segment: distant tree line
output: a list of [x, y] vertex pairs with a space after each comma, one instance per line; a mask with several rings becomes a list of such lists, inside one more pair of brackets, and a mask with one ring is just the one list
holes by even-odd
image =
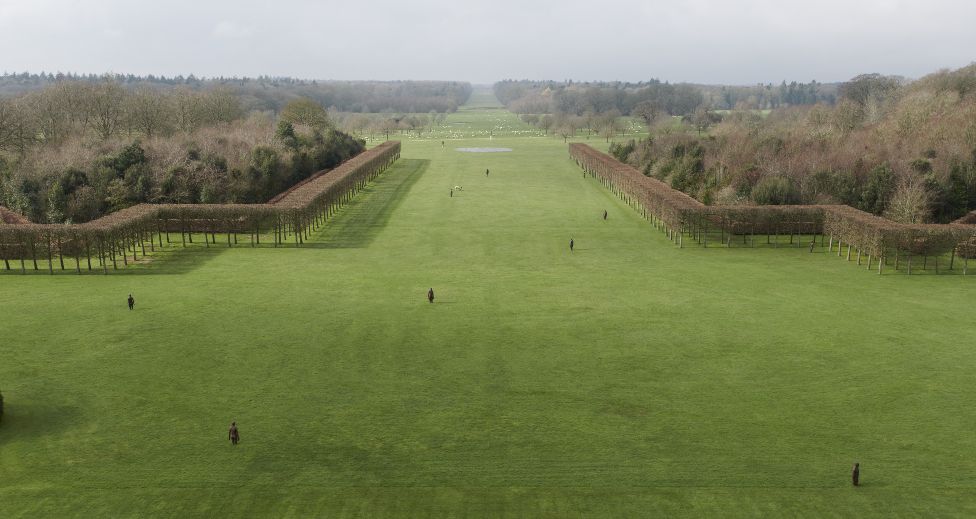
[[838, 87], [836, 103], [774, 109], [767, 117], [751, 109], [734, 110], [709, 125], [704, 135], [693, 132], [656, 131], [646, 140], [616, 143], [610, 150], [615, 157], [709, 204], [845, 204], [901, 223], [950, 222], [976, 208], [976, 64], [954, 71], [941, 71], [910, 83], [901, 78], [870, 74], [858, 76]]
[[394, 135], [414, 134], [420, 136], [444, 124], [447, 114], [438, 112], [422, 113], [389, 113], [375, 114], [340, 112], [329, 112], [331, 116], [343, 130], [365, 138], [370, 141], [377, 139], [389, 140]]
[[653, 119], [660, 115], [690, 116], [700, 109], [713, 110], [750, 109], [770, 109], [784, 106], [811, 105], [819, 103], [834, 104], [838, 86], [833, 84], [784, 82], [776, 88], [772, 85], [740, 86], [673, 84], [656, 80], [635, 83], [617, 82], [575, 83], [571, 82], [506, 80], [494, 84], [495, 95], [510, 110], [522, 114], [583, 115], [587, 113], [601, 114], [613, 111], [646, 119]]
[[792, 81], [788, 83], [784, 80], [779, 86], [770, 83], [748, 86], [716, 85], [697, 85], [703, 94], [705, 103], [710, 109], [721, 110], [748, 109], [763, 110], [794, 106], [825, 104], [831, 105], [837, 102], [839, 83], [822, 83], [815, 81], [807, 83]]
[[468, 99], [472, 90], [470, 83], [451, 81], [323, 81], [268, 76], [199, 78], [193, 75], [168, 77], [151, 75], [139, 76], [130, 74], [88, 75], [40, 73], [35, 74], [25, 72], [0, 74], [0, 97], [10, 97], [64, 83], [78, 83], [99, 84], [109, 81], [127, 90], [136, 90], [147, 87], [157, 91], [184, 89], [199, 91], [221, 88], [234, 92], [243, 111], [265, 111], [278, 112], [290, 101], [300, 98], [310, 99], [327, 108], [342, 112], [370, 113], [391, 112], [424, 113], [433, 112], [453, 112]]

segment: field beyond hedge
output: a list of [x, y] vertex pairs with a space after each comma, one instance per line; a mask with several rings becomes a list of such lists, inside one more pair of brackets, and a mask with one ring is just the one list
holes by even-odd
[[[834, 256], [800, 248], [678, 248], [571, 162], [561, 138], [542, 137], [477, 93], [470, 105], [448, 119], [448, 130], [404, 141], [403, 158], [348, 206], [304, 248], [202, 247], [171, 250], [142, 265], [108, 275], [0, 275], [0, 387], [7, 407], [0, 428], [0, 517], [438, 517], [805, 516], [814, 517], [971, 516], [976, 514], [976, 412], [972, 406], [976, 329], [972, 324], [975, 276], [876, 275]], [[454, 147], [512, 147], [511, 153], [458, 153]], [[852, 489], [848, 472], [854, 460], [862, 463], [862, 487]], [[225, 437], [230, 421], [239, 423], [242, 443], [233, 448]], [[135, 312], [124, 306], [129, 292], [137, 299]], [[425, 301], [433, 286], [436, 304]]]

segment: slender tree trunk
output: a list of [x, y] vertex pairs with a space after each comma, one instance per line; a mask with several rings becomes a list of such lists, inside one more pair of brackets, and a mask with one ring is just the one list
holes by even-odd
[[50, 233], [47, 237], [47, 257], [49, 265], [49, 273], [53, 276], [53, 256], [51, 238]]
[[57, 245], [58, 248], [59, 262], [61, 270], [63, 271], [65, 270], [63, 254], [63, 246], [60, 238], [58, 238]]

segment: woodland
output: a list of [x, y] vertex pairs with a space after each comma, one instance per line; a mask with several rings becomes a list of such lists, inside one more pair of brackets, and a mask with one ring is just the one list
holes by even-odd
[[[502, 82], [495, 85], [496, 95], [526, 121], [566, 139], [585, 131], [587, 136], [596, 133], [615, 143], [609, 149], [613, 156], [709, 205], [844, 204], [901, 223], [949, 223], [976, 209], [976, 64], [954, 70], [941, 70], [914, 81], [876, 74], [863, 74], [841, 84], [793, 83], [778, 86], [702, 88], [694, 85], [661, 83], [573, 85], [538, 82]], [[623, 117], [638, 119], [648, 131], [644, 138], [619, 139]]]
[[[453, 111], [467, 98], [471, 86], [463, 82], [319, 82], [278, 78], [210, 79], [121, 76], [92, 76], [12, 74], [0, 77], [0, 132], [0, 205], [37, 223], [81, 223], [139, 203], [213, 204], [263, 202], [321, 170], [330, 169], [364, 150], [364, 141], [341, 130], [335, 115], [341, 110], [354, 112], [369, 109]], [[376, 132], [383, 131], [391, 118], [408, 129], [434, 119], [425, 115], [378, 118], [371, 128]]]

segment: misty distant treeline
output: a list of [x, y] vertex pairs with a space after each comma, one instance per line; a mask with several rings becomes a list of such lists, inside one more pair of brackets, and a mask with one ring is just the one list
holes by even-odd
[[278, 112], [290, 101], [300, 98], [312, 99], [324, 107], [341, 112], [369, 113], [400, 112], [406, 113], [453, 112], [469, 98], [472, 88], [469, 83], [453, 81], [322, 81], [268, 76], [199, 78], [193, 75], [168, 77], [152, 75], [140, 76], [129, 74], [96, 74], [25, 73], [5, 73], [0, 76], [0, 97], [17, 96], [65, 82], [102, 83], [108, 81], [130, 90], [149, 88], [163, 92], [179, 89], [206, 91], [221, 88], [234, 93], [244, 111], [265, 111]]
[[809, 105], [820, 103], [832, 104], [836, 101], [838, 84], [784, 82], [777, 86], [771, 84], [748, 86], [698, 85], [683, 83], [674, 84], [655, 80], [635, 83], [619, 82], [585, 82], [581, 83], [546, 81], [506, 80], [494, 84], [495, 95], [511, 111], [522, 114], [545, 114], [577, 116], [615, 112], [622, 115], [642, 116], [646, 112], [651, 111], [662, 114], [682, 116], [694, 114], [697, 110], [770, 109], [786, 106]]

